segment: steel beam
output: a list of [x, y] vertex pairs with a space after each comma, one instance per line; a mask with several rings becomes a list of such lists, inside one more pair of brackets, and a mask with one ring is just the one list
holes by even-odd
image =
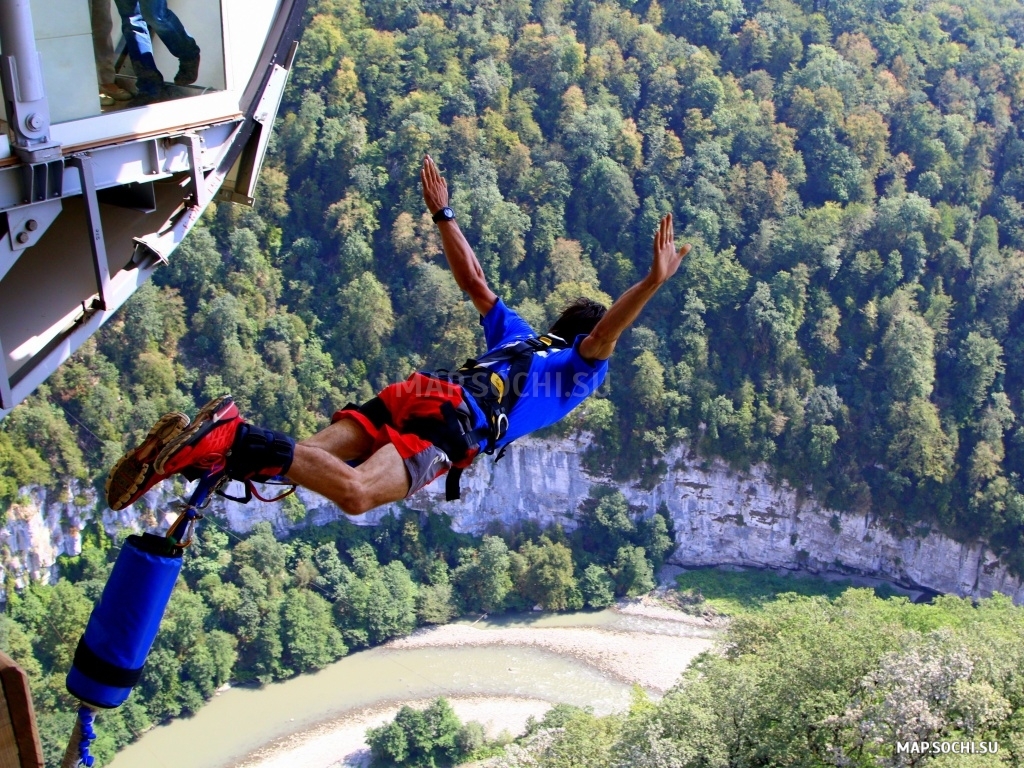
[[9, 376], [7, 372], [6, 357], [3, 348], [2, 342], [0, 342], [0, 412], [13, 408], [14, 404]]
[[186, 147], [193, 190], [193, 206], [203, 209], [211, 199], [207, 189], [206, 176], [202, 167], [202, 139], [197, 133], [187, 133], [178, 140]]
[[34, 205], [20, 207], [4, 213], [0, 212], [0, 216], [6, 216], [7, 234], [0, 239], [0, 281], [6, 275], [25, 251], [38, 243], [62, 210], [62, 200], [56, 199]]
[[85, 206], [99, 298], [95, 309], [106, 309], [110, 306], [110, 274], [93, 171], [92, 158], [87, 154], [73, 156], [66, 161], [68, 165], [78, 170], [80, 176], [83, 198]]
[[[235, 143], [241, 122], [226, 121], [196, 131], [199, 142], [194, 148], [187, 135], [177, 134], [166, 137], [146, 138], [88, 150], [93, 159], [94, 177], [97, 190], [133, 183], [146, 183], [163, 179], [184, 172], [192, 173], [194, 153], [199, 168], [203, 168], [204, 158], [219, 158]], [[23, 180], [27, 169], [23, 164], [0, 168], [0, 212], [27, 205]], [[65, 162], [61, 160], [52, 164], [48, 182], [49, 198], [76, 196], [82, 192], [78, 174], [70, 169], [57, 178], [57, 167]], [[211, 176], [200, 171], [199, 178], [208, 202]], [[37, 184], [37, 197], [41, 197], [42, 186]], [[213, 166], [217, 163], [207, 161], [206, 166]]]

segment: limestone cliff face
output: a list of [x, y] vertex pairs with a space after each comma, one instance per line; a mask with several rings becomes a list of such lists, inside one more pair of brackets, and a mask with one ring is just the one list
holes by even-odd
[[[6, 584], [8, 578], [12, 579], [16, 587], [21, 588], [30, 580], [51, 580], [57, 576], [57, 558], [62, 555], [78, 555], [81, 550], [81, 531], [84, 525], [95, 518], [97, 504], [95, 491], [75, 484], [58, 493], [35, 487], [22, 490], [22, 502], [14, 504], [8, 512], [6, 522], [0, 529], [0, 583]], [[142, 503], [135, 508], [118, 512], [104, 510], [101, 519], [109, 533], [126, 528], [150, 530], [159, 527], [158, 519]], [[151, 494], [155, 502], [157, 494]]]
[[[1024, 602], [1024, 583], [1005, 568], [983, 542], [961, 543], [933, 531], [918, 537], [898, 538], [869, 514], [835, 513], [787, 486], [771, 483], [765, 466], [756, 467], [748, 474], [735, 473], [724, 463], [713, 462], [705, 469], [686, 458], [686, 451], [679, 446], [664, 457], [670, 469], [650, 491], [635, 484], [619, 487], [631, 504], [652, 514], [664, 501], [675, 525], [676, 548], [669, 562], [685, 567], [725, 564], [877, 577], [903, 585], [980, 598], [998, 592], [1012, 596], [1016, 603]], [[557, 521], [570, 530], [574, 525], [572, 514], [594, 484], [612, 484], [607, 478], [593, 477], [580, 466], [581, 445], [574, 441], [522, 441], [515, 443], [501, 464], [482, 459], [463, 478], [463, 502], [444, 504], [442, 483], [435, 483], [410, 500], [413, 509], [439, 508], [449, 513], [460, 530], [480, 532], [494, 519], [507, 524], [529, 516], [543, 524]]]
[[[882, 578], [905, 586], [975, 597], [1001, 592], [1024, 604], [1024, 584], [1004, 567], [982, 541], [961, 543], [936, 533], [899, 539], [869, 514], [833, 512], [785, 485], [772, 484], [764, 466], [742, 475], [717, 462], [700, 464], [686, 459], [685, 449], [675, 448], [665, 458], [669, 470], [649, 491], [636, 484], [619, 486], [631, 504], [651, 515], [664, 501], [674, 521], [677, 545], [670, 562], [683, 566], [730, 564]], [[435, 482], [406, 502], [412, 510], [448, 512], [457, 530], [480, 534], [495, 520], [507, 525], [529, 518], [543, 525], [556, 522], [571, 530], [575, 524], [573, 514], [595, 484], [613, 485], [608, 478], [592, 476], [581, 467], [580, 452], [584, 446], [576, 440], [519, 440], [500, 463], [481, 458], [463, 477], [463, 500], [446, 504], [442, 482]], [[77, 554], [81, 545], [77, 530], [93, 515], [89, 510], [36, 493], [30, 494], [30, 503], [14, 508], [0, 534], [3, 568], [21, 582], [27, 577], [46, 578], [59, 554]], [[334, 505], [309, 492], [298, 493], [309, 514], [303, 522], [290, 523], [281, 504], [254, 503], [244, 506], [217, 498], [212, 510], [234, 530], [244, 533], [259, 521], [269, 521], [281, 535], [294, 527], [322, 524], [344, 516]], [[161, 528], [168, 524], [169, 489], [158, 487], [128, 511], [104, 513], [103, 522], [110, 532], [122, 527]], [[397, 507], [384, 507], [354, 521], [371, 525]]]

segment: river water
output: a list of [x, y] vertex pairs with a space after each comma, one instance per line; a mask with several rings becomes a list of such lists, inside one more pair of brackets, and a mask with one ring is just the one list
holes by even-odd
[[[446, 696], [514, 696], [593, 707], [598, 714], [624, 709], [629, 705], [631, 686], [572, 657], [530, 647], [487, 646], [398, 649], [380, 647], [352, 654], [320, 671], [259, 688], [238, 687], [223, 691], [191, 718], [179, 719], [146, 732], [141, 739], [124, 749], [111, 764], [112, 768], [175, 768], [186, 764], [194, 768], [228, 768], [255, 749], [278, 738], [350, 712], [390, 702]], [[698, 636], [711, 635], [689, 625], [608, 611], [562, 615], [522, 616], [475, 622], [476, 628], [535, 627], [594, 627], [616, 631]], [[96, 725], [102, 730], [102, 717]]]

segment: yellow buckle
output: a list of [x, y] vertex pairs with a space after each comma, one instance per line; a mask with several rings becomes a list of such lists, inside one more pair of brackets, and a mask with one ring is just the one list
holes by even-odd
[[492, 372], [490, 375], [490, 380], [492, 385], [496, 390], [498, 394], [498, 403], [502, 401], [504, 393], [504, 382], [498, 374]]

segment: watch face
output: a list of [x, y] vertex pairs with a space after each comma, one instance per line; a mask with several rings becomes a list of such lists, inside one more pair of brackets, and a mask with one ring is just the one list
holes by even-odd
[[442, 212], [444, 218], [449, 219], [453, 219], [455, 216], [454, 210], [449, 207], [443, 207]]

